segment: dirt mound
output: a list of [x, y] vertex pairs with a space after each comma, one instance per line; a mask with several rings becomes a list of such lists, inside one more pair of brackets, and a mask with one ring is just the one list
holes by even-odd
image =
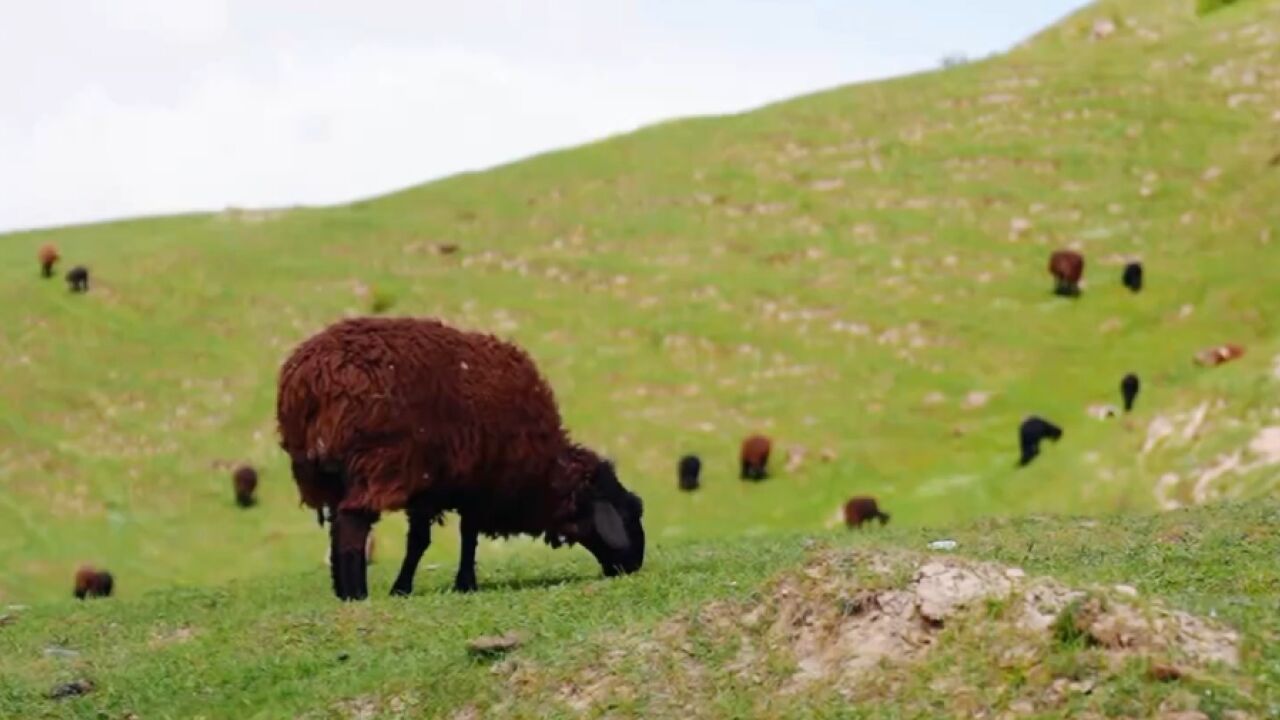
[[[919, 692], [919, 703], [943, 702], [962, 715], [995, 702], [1017, 716], [1057, 709], [1101, 689], [1121, 675], [1126, 664], [1136, 660], [1164, 670], [1159, 677], [1180, 679], [1195, 673], [1233, 672], [1239, 661], [1239, 634], [1203, 619], [1141, 600], [1132, 587], [1073, 589], [1051, 579], [1031, 578], [1018, 568], [957, 558], [851, 550], [826, 550], [796, 572], [779, 577], [749, 601], [719, 602], [662, 624], [645, 636], [613, 637], [556, 670], [517, 663], [495, 669], [521, 697], [547, 694], [572, 713], [587, 714], [633, 704], [655, 715], [700, 716], [708, 701], [733, 691], [768, 698], [770, 712], [791, 703], [830, 702], [832, 692], [846, 701], [869, 702]], [[957, 667], [1000, 675], [1015, 666], [1029, 678], [1014, 689], [991, 686], [959, 692], [956, 688], [975, 686]], [[1087, 656], [1069, 678], [1051, 672], [1055, 655]]]
[[[1139, 608], [1132, 597], [1119, 598], [1114, 590], [1086, 593], [1047, 579], [1029, 579], [1020, 569], [950, 557], [915, 560], [858, 553], [821, 556], [798, 575], [782, 579], [766, 601], [744, 618], [772, 617], [767, 639], [790, 649], [798, 667], [788, 687], [795, 688], [815, 681], [853, 683], [861, 674], [885, 662], [913, 661], [929, 651], [949, 622], [969, 620], [965, 613], [993, 602], [1003, 606], [998, 622], [1019, 633], [1047, 636], [1061, 622], [1069, 622], [1086, 642], [1117, 653], [1167, 653], [1195, 663], [1223, 662], [1234, 666], [1239, 660], [1239, 636], [1188, 614], [1155, 606]], [[870, 571], [870, 577], [854, 584], [842, 569], [853, 563]], [[902, 587], [883, 587], [883, 582], [904, 575], [910, 578]]]

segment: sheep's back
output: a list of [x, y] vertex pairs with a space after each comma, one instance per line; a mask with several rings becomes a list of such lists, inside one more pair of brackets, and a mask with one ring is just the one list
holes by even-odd
[[1050, 256], [1049, 269], [1054, 276], [1073, 282], [1077, 282], [1081, 279], [1084, 269], [1084, 257], [1073, 251], [1056, 251]]
[[771, 441], [767, 438], [759, 435], [747, 438], [743, 443], [741, 449], [741, 460], [754, 464], [762, 462], [770, 454], [771, 448]]
[[[342, 501], [343, 506], [384, 510], [400, 508], [411, 496], [429, 488], [443, 492], [473, 483], [482, 475], [499, 482], [518, 469], [535, 470], [552, 462], [564, 441], [554, 396], [528, 356], [521, 349], [488, 335], [463, 332], [433, 320], [367, 318], [340, 322], [301, 344], [281, 369], [277, 410], [283, 447], [296, 462], [341, 463], [353, 484]], [[314, 505], [324, 504], [319, 495], [302, 488], [304, 501]]]

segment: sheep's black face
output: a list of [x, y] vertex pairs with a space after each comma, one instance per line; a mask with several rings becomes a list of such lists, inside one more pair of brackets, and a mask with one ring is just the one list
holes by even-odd
[[586, 532], [581, 542], [598, 560], [606, 577], [632, 573], [640, 569], [644, 561], [645, 536], [642, 524], [643, 504], [640, 498], [623, 487], [618, 480], [611, 464], [602, 462], [596, 473], [593, 484], [593, 491], [582, 509]]

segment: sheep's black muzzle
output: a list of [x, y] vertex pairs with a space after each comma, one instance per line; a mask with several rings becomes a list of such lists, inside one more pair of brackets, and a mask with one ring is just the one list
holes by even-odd
[[629, 575], [641, 569], [643, 563], [641, 559], [638, 561], [601, 563], [603, 572], [606, 577], [614, 577], [622, 575]]

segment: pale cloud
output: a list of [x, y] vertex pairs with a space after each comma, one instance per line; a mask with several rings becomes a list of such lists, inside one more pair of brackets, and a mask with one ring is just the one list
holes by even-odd
[[[596, 0], [454, 2], [400, 2], [153, 0], [0, 2], [0, 95], [13, 100], [0, 107], [0, 229], [195, 209], [344, 201], [601, 137], [674, 116], [734, 111], [832, 84], [930, 67], [943, 53], [966, 45], [915, 32], [912, 41], [885, 40], [893, 34], [854, 27], [828, 3], [707, 2], [705, 6]], [[1031, 26], [1011, 28], [1001, 40], [972, 35], [978, 46], [1017, 41]], [[1041, 14], [1045, 23], [1076, 2], [1055, 0]], [[845, 22], [848, 38], [830, 37], [835, 22]]]

